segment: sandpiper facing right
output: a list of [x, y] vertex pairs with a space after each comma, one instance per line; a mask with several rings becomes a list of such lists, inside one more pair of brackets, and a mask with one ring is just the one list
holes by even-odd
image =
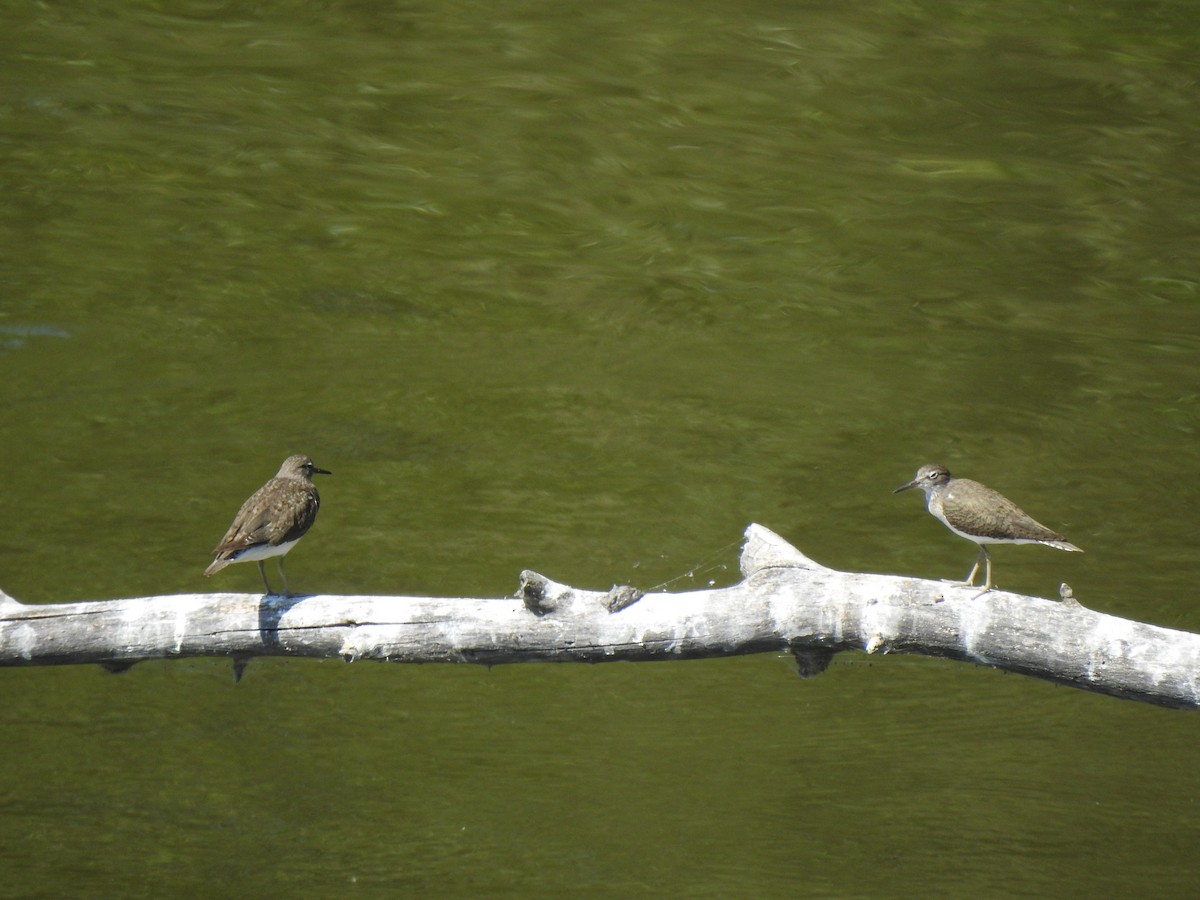
[[215, 559], [203, 573], [209, 577], [234, 562], [256, 561], [268, 595], [273, 593], [265, 572], [263, 560], [276, 556], [285, 596], [291, 596], [283, 566], [284, 556], [308, 530], [315, 520], [320, 504], [319, 495], [312, 481], [313, 474], [332, 474], [316, 466], [308, 455], [292, 455], [284, 461], [278, 473], [257, 491], [243, 504], [220, 543], [214, 549]]

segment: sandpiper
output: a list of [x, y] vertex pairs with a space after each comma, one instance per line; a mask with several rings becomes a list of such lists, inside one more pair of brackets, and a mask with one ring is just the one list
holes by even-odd
[[291, 596], [284, 571], [284, 556], [313, 525], [320, 505], [320, 498], [312, 479], [313, 474], [332, 474], [316, 466], [307, 455], [292, 455], [284, 461], [277, 474], [250, 497], [241, 507], [220, 543], [213, 549], [216, 557], [203, 573], [209, 577], [233, 562], [256, 561], [268, 595], [273, 593], [265, 572], [263, 560], [278, 556], [278, 566], [283, 585], [284, 596]]
[[972, 569], [963, 583], [972, 587], [982, 562], [985, 567], [984, 593], [992, 590], [993, 586], [990, 555], [986, 548], [987, 544], [1010, 544], [1037, 543], [1067, 551], [1083, 552], [1062, 535], [1040, 524], [1001, 494], [973, 480], [952, 477], [947, 468], [937, 464], [928, 464], [921, 467], [911, 481], [895, 489], [894, 494], [917, 486], [926, 492], [927, 510], [956, 534], [979, 544], [979, 553]]

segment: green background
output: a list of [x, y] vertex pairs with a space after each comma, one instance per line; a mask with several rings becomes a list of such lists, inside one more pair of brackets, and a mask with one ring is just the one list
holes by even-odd
[[[253, 565], [200, 575], [237, 506], [295, 451], [328, 468], [320, 520], [287, 564], [293, 588], [316, 593], [507, 596], [525, 567], [574, 585], [689, 588], [734, 582], [739, 535], [755, 520], [835, 569], [961, 578], [976, 552], [894, 488], [932, 461], [998, 489], [1087, 552], [999, 547], [994, 570], [1002, 588], [1053, 598], [1065, 579], [1087, 607], [1193, 632], [1200, 383], [1200, 138], [1195, 7], [1187, 3], [472, 3], [103, 3], [10, 5], [0, 17], [0, 587], [29, 604], [259, 587]], [[683, 896], [1196, 896], [1200, 777], [1196, 717], [941, 660], [842, 654], [821, 677], [801, 682], [784, 656], [641, 665], [472, 667], [259, 660], [237, 686], [222, 660], [152, 661], [114, 678], [91, 666], [0, 671], [0, 896], [678, 895]]]

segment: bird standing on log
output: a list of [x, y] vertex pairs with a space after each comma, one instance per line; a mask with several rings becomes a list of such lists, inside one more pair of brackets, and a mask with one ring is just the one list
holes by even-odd
[[1066, 551], [1083, 552], [1064, 536], [1039, 523], [1001, 494], [973, 480], [953, 477], [944, 465], [929, 464], [921, 467], [911, 481], [895, 489], [894, 494], [917, 486], [925, 492], [928, 511], [956, 534], [978, 544], [979, 552], [973, 567], [963, 583], [972, 587], [981, 565], [985, 567], [984, 593], [993, 589], [991, 558], [985, 545], [1036, 543]]
[[241, 507], [225, 535], [214, 550], [216, 557], [203, 573], [209, 577], [234, 562], [256, 561], [268, 595], [273, 593], [265, 572], [263, 560], [276, 556], [285, 596], [291, 596], [284, 571], [284, 557], [315, 522], [321, 500], [311, 477], [316, 474], [333, 474], [316, 466], [307, 455], [292, 455], [284, 461], [278, 473], [250, 497]]

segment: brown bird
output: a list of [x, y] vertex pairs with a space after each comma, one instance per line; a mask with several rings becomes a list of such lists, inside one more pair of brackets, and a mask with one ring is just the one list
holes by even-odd
[[927, 510], [956, 534], [979, 544], [979, 554], [964, 584], [973, 586], [981, 564], [986, 567], [984, 593], [993, 589], [991, 559], [985, 545], [1036, 543], [1067, 551], [1083, 552], [1062, 535], [1040, 524], [1001, 494], [973, 480], [953, 477], [943, 465], [930, 464], [920, 467], [913, 480], [895, 489], [894, 494], [917, 486], [926, 493]]
[[284, 571], [284, 556], [311, 527], [319, 510], [320, 498], [312, 479], [314, 474], [333, 474], [316, 466], [307, 455], [293, 455], [286, 459], [276, 475], [251, 496], [241, 507], [220, 543], [213, 549], [216, 557], [203, 573], [209, 577], [234, 562], [256, 561], [268, 595], [273, 593], [266, 575], [263, 560], [278, 556], [278, 566], [283, 585], [284, 596], [291, 596]]

